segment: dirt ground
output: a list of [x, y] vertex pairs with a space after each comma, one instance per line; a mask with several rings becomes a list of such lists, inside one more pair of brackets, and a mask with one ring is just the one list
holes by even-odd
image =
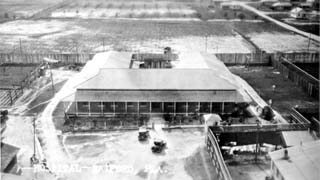
[[[283, 115], [289, 114], [291, 108], [297, 105], [302, 108], [304, 107], [308, 107], [319, 108], [319, 100], [308, 96], [306, 92], [305, 92], [298, 86], [288, 79], [284, 78], [277, 70], [272, 67], [264, 66], [266, 67], [252, 67], [246, 68], [242, 66], [233, 66], [228, 68], [235, 74], [238, 75], [249, 83], [267, 103], [269, 99], [272, 99], [272, 105], [274, 109]], [[273, 93], [272, 85], [276, 85], [276, 89]]]
[[[134, 179], [174, 179], [207, 180], [212, 180], [217, 178], [214, 168], [205, 147], [204, 140], [204, 134], [202, 130], [195, 129], [185, 130], [178, 130], [164, 131], [157, 129], [150, 132], [150, 139], [145, 142], [139, 142], [137, 137], [138, 131], [114, 132], [86, 135], [66, 135], [63, 139], [63, 143], [67, 153], [73, 162], [79, 164], [82, 170], [89, 170], [89, 173], [69, 174], [65, 174], [66, 177], [73, 179], [86, 179], [89, 177], [96, 179], [106, 178], [111, 179], [127, 178]], [[153, 138], [163, 138], [167, 143], [167, 148], [163, 153], [157, 154], [152, 153], [150, 148], [153, 144]], [[105, 169], [99, 169], [101, 170], [93, 174], [92, 168], [102, 166], [106, 167], [106, 164], [120, 168], [118, 172], [110, 172]], [[121, 172], [121, 168], [129, 169], [131, 171]]]
[[[294, 35], [283, 29], [266, 22], [245, 22], [229, 21], [195, 22], [167, 21], [169, 22], [159, 21], [141, 20], [137, 21], [133, 20], [113, 20], [93, 19], [89, 20], [83, 19], [43, 19], [41, 20], [18, 20], [0, 24], [0, 37], [2, 40], [0, 43], [0, 52], [11, 52], [20, 53], [20, 47], [19, 42], [21, 39], [21, 48], [23, 52], [34, 53], [53, 52], [57, 53], [70, 52], [98, 52], [110, 50], [131, 51], [160, 51], [167, 46], [171, 46], [175, 50], [193, 50], [205, 52], [207, 43], [207, 49], [208, 53], [247, 53], [251, 51], [245, 40], [234, 33], [233, 29], [248, 35], [260, 46], [265, 47], [267, 50], [280, 43], [279, 38], [283, 42], [281, 46], [275, 46], [287, 50], [296, 50], [297, 47], [306, 49], [308, 45], [308, 39], [300, 36]], [[263, 40], [265, 36], [261, 37], [258, 35], [262, 32], [272, 33], [273, 41]], [[318, 47], [311, 42], [310, 51]]]
[[271, 160], [267, 160], [263, 157], [259, 157], [257, 162], [255, 162], [254, 157], [254, 155], [240, 155], [236, 157], [235, 157], [233, 162], [232, 162], [228, 164], [228, 168], [230, 172], [232, 178], [236, 180], [264, 180], [266, 176], [270, 175], [270, 169], [271, 165], [270, 164]]

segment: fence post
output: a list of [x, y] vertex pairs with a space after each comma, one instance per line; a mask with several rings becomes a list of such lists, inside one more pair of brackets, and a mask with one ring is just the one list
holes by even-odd
[[6, 91], [9, 93], [10, 101], [11, 106], [13, 104], [12, 93], [11, 95], [11, 90]]

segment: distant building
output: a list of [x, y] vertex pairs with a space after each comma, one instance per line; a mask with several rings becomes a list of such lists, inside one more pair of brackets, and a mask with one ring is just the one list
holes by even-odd
[[293, 9], [290, 11], [290, 17], [297, 19], [302, 19], [306, 18], [306, 11], [303, 9], [299, 7], [297, 7]]
[[262, 0], [260, 1], [261, 5], [270, 7], [274, 4], [279, 2], [279, 0]]
[[274, 180], [318, 180], [320, 177], [320, 140], [316, 141], [313, 141], [285, 149], [280, 150], [269, 153], [271, 160], [271, 170], [272, 176]]
[[238, 4], [231, 2], [224, 2], [220, 4], [220, 7], [225, 10], [240, 10], [241, 8], [242, 7]]
[[289, 2], [277, 2], [279, 3], [274, 3], [271, 7], [271, 9], [280, 11], [287, 10], [291, 10], [292, 6], [293, 5]]

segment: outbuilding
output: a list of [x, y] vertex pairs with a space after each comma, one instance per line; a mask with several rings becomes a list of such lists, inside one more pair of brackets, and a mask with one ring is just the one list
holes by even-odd
[[297, 19], [301, 19], [306, 18], [306, 14], [305, 10], [301, 9], [303, 8], [297, 7], [293, 9], [290, 11], [290, 17]]

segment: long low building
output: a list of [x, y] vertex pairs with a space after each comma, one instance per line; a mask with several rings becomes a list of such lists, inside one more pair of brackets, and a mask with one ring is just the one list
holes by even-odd
[[[146, 66], [133, 66], [130, 57], [133, 57], [133, 53], [110, 52], [107, 59], [100, 58], [106, 63], [99, 68], [98, 73], [84, 81], [76, 87], [76, 92], [65, 99], [70, 102], [66, 110], [67, 116], [79, 116], [110, 117], [120, 115], [161, 115], [166, 114], [188, 116], [197, 113], [205, 114], [206, 113], [230, 113], [233, 109], [236, 103], [252, 102], [249, 97], [234, 80], [231, 72], [214, 56], [206, 57], [199, 53], [194, 53], [180, 54], [174, 62], [171, 62], [170, 68], [146, 69], [138, 68]], [[106, 64], [110, 64], [110, 62], [114, 62], [110, 68]], [[150, 54], [148, 54], [148, 63], [150, 63]], [[121, 61], [117, 61], [117, 57], [121, 57]], [[116, 63], [120, 63], [118, 68]], [[128, 62], [126, 66], [124, 62]], [[127, 59], [122, 58], [127, 56]]]

